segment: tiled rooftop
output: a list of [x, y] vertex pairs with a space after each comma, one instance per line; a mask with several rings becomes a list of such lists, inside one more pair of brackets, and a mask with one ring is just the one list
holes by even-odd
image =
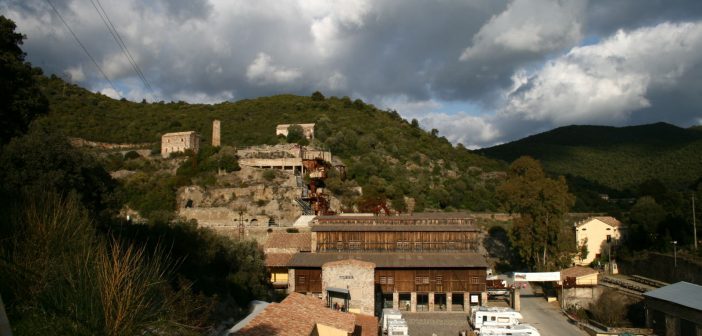
[[266, 240], [264, 244], [264, 249], [293, 249], [299, 251], [310, 251], [311, 247], [311, 234], [307, 232], [305, 233], [270, 233]]
[[265, 265], [268, 267], [286, 267], [291, 259], [294, 255], [294, 253], [266, 253], [265, 256]]
[[280, 303], [273, 303], [268, 306], [248, 324], [233, 335], [260, 336], [278, 335], [283, 336], [309, 336], [317, 323], [346, 331], [349, 335], [355, 332], [357, 315], [335, 311], [325, 307], [321, 299], [297, 293], [292, 293]]
[[596, 216], [594, 217], [590, 217], [578, 223], [577, 226], [580, 226], [591, 221], [591, 220], [596, 219], [604, 223], [614, 227], [620, 227], [622, 223], [620, 221], [613, 217], [609, 216]]
[[561, 279], [565, 279], [568, 277], [574, 277], [576, 278], [592, 274], [596, 274], [599, 272], [598, 271], [588, 267], [579, 266], [575, 266], [562, 270], [561, 271]]

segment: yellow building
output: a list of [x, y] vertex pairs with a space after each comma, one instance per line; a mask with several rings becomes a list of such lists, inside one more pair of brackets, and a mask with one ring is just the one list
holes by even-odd
[[591, 217], [585, 220], [575, 224], [575, 236], [578, 249], [579, 251], [583, 245], [587, 246], [587, 257], [576, 256], [574, 262], [577, 265], [588, 265], [599, 256], [607, 254], [611, 244], [617, 244], [621, 237], [622, 223], [613, 217], [607, 216]]

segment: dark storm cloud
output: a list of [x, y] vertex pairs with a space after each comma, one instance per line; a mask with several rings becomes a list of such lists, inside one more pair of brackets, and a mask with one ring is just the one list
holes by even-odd
[[629, 30], [647, 26], [652, 26], [664, 22], [695, 21], [702, 18], [702, 1], [696, 0], [619, 0], [615, 1], [595, 0], [588, 3], [588, 33], [595, 35], [609, 35], [620, 29]]
[[[417, 118], [427, 128], [437, 127], [450, 140], [474, 147], [512, 140], [534, 132], [572, 123], [595, 123], [621, 125], [662, 120], [686, 126], [700, 122], [700, 53], [696, 51], [699, 23], [702, 17], [702, 2], [637, 0], [601, 1], [511, 0], [440, 1], [300, 0], [295, 1], [173, 0], [100, 0], [156, 93], [147, 92], [89, 1], [52, 0], [86, 47], [115, 84], [121, 95], [133, 100], [182, 100], [194, 102], [216, 102], [285, 93], [308, 95], [317, 89], [328, 95], [360, 97], [383, 108], [392, 108], [409, 118]], [[0, 10], [17, 22], [20, 31], [28, 36], [24, 49], [32, 63], [90, 89], [116, 95], [63, 26], [44, 0], [10, 1], [0, 0]]]

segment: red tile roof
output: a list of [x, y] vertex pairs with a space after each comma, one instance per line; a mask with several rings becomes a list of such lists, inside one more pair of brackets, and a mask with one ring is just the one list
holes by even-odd
[[317, 323], [343, 330], [350, 334], [355, 330], [356, 315], [348, 313], [339, 312], [325, 307], [320, 299], [298, 293], [292, 293], [280, 303], [273, 303], [268, 306], [257, 316], [243, 328], [234, 334], [248, 336], [267, 336], [271, 335], [288, 336], [309, 336]]
[[579, 266], [576, 266], [561, 270], [561, 279], [563, 280], [567, 278], [568, 277], [574, 277], [576, 278], [592, 274], [597, 274], [598, 272], [597, 270], [587, 267]]
[[304, 233], [270, 233], [264, 245], [264, 249], [289, 249], [299, 251], [310, 251], [311, 247], [311, 234], [308, 232]]
[[355, 336], [378, 336], [378, 319], [374, 316], [359, 314], [354, 314], [356, 318], [356, 329], [353, 334]]
[[619, 227], [623, 224], [620, 221], [613, 217], [609, 216], [598, 216], [594, 217], [590, 217], [585, 220], [582, 221], [577, 224], [577, 228], [584, 224], [589, 222], [592, 220], [596, 219], [604, 223], [614, 227]]
[[268, 267], [286, 267], [291, 258], [294, 256], [294, 253], [266, 253], [265, 256], [265, 265]]

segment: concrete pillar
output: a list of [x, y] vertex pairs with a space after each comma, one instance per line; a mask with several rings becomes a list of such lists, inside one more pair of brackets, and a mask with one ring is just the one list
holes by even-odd
[[428, 310], [429, 312], [433, 312], [434, 310], [435, 301], [434, 292], [429, 292], [428, 295]]
[[520, 296], [520, 290], [519, 288], [515, 288], [512, 292], [512, 308], [516, 311], [520, 311], [521, 307]]
[[470, 299], [471, 293], [469, 292], [464, 292], [464, 298], [463, 302], [464, 308], [464, 312], [469, 312], [470, 306]]
[[446, 303], [447, 307], [446, 311], [451, 312], [452, 310], [452, 293], [450, 292], [446, 292]]
[[411, 292], [410, 295], [410, 312], [416, 312], [417, 310], [417, 293], [415, 292]]
[[481, 293], [481, 298], [480, 303], [481, 301], [482, 305], [486, 305], [488, 301], [488, 295], [487, 291]]
[[287, 293], [289, 294], [294, 292], [295, 290], [295, 270], [291, 268], [289, 269], [288, 270], [288, 284]]
[[398, 310], [399, 310], [399, 293], [395, 291], [394, 293], [393, 291], [393, 309]]

